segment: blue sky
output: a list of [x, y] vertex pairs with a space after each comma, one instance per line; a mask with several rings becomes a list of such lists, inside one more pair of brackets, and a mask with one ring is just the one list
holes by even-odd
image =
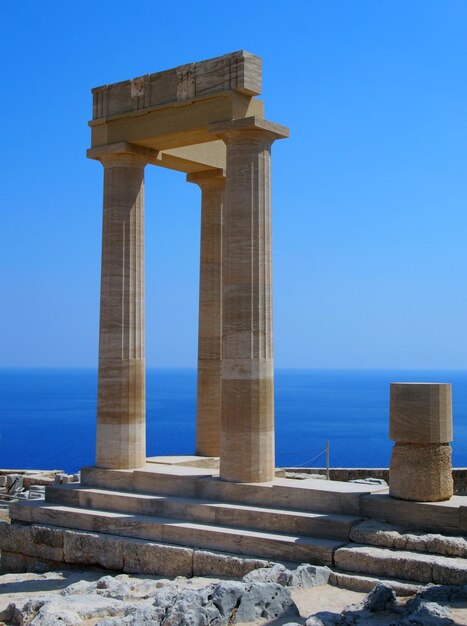
[[[267, 118], [291, 127], [291, 138], [273, 146], [274, 320], [277, 367], [465, 368], [467, 359], [467, 250], [467, 87], [465, 65], [467, 54], [467, 3], [463, 0], [317, 0], [237, 4], [207, 1], [163, 3], [149, 1], [85, 0], [78, 1], [5, 1], [0, 4], [0, 53], [3, 59], [2, 110], [0, 269], [1, 275], [0, 366], [94, 366], [97, 362], [102, 183], [101, 165], [84, 157], [90, 135], [87, 122], [91, 115], [90, 88], [244, 48], [263, 57], [263, 95]], [[152, 366], [196, 366], [197, 310], [200, 198], [197, 186], [186, 184], [182, 174], [148, 166], [146, 182], [147, 365]]]

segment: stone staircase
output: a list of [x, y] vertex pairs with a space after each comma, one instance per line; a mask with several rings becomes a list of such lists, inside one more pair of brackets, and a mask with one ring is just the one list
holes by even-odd
[[454, 584], [467, 584], [467, 540], [463, 537], [421, 532], [412, 532], [387, 523], [368, 520], [355, 525], [351, 530], [350, 537], [352, 541], [345, 546], [337, 549], [334, 555], [334, 564], [336, 569], [348, 573], [363, 573], [367, 575], [408, 581], [415, 583]]
[[[354, 513], [358, 510], [358, 497], [369, 490], [342, 483], [339, 491], [333, 492], [323, 488], [324, 481], [315, 480], [295, 481], [288, 479], [276, 479], [275, 484], [259, 485], [232, 484], [219, 481], [212, 471], [205, 472], [192, 468], [178, 467], [167, 471], [165, 467], [147, 472], [134, 472], [124, 475], [116, 471], [90, 469], [82, 471], [82, 484], [54, 485], [47, 487], [45, 502], [24, 502], [11, 505], [10, 516], [16, 522], [45, 525], [133, 538], [262, 558], [293, 562], [309, 562], [321, 565], [332, 565], [335, 550], [348, 542], [350, 530], [362, 518]], [[125, 483], [131, 477], [132, 484]]]
[[[40, 544], [34, 537], [48, 536], [40, 528], [54, 531], [53, 560], [75, 565], [87, 564], [134, 572], [173, 575], [176, 559], [183, 555], [184, 565], [180, 573], [202, 575], [236, 575], [272, 561], [326, 565], [334, 569], [330, 580], [336, 585], [365, 590], [380, 580], [391, 581], [399, 593], [410, 593], [421, 583], [467, 584], [467, 544], [459, 528], [454, 528], [455, 536], [429, 534], [419, 530], [410, 533], [380, 521], [364, 521], [368, 510], [388, 510], [393, 524], [400, 506], [402, 522], [410, 513], [417, 528], [416, 512], [420, 510], [421, 519], [426, 521], [430, 509], [432, 530], [439, 531], [445, 520], [449, 520], [448, 534], [452, 530], [465, 500], [444, 506], [393, 501], [377, 486], [311, 479], [299, 480], [276, 478], [273, 483], [261, 484], [228, 483], [218, 480], [215, 469], [153, 465], [140, 470], [107, 470], [86, 467], [82, 472], [80, 484], [60, 484], [47, 487], [45, 501], [25, 501], [12, 504], [10, 508], [11, 525], [6, 546], [0, 528], [0, 548], [7, 551], [6, 566], [18, 565], [14, 547], [9, 547], [15, 535], [26, 532], [25, 526], [35, 529], [32, 543]], [[143, 565], [132, 562], [132, 556], [143, 546], [151, 546], [152, 561]], [[35, 550], [27, 547], [16, 551], [47, 561], [48, 547]], [[112, 560], [112, 551], [119, 556]]]

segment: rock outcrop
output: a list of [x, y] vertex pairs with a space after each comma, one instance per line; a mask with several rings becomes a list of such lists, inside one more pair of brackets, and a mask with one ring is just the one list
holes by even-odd
[[[276, 582], [234, 581], [223, 581], [209, 584], [196, 588], [196, 579], [156, 580], [137, 579], [122, 575], [116, 577], [106, 576], [93, 583], [81, 581], [63, 590], [57, 595], [39, 596], [18, 604], [12, 603], [0, 615], [0, 620], [19, 625], [38, 626], [77, 626], [89, 620], [96, 620], [96, 626], [138, 626], [145, 623], [154, 626], [218, 626], [253, 621], [259, 618], [271, 620], [278, 618], [295, 606], [288, 588]], [[291, 573], [284, 569], [286, 576]]]

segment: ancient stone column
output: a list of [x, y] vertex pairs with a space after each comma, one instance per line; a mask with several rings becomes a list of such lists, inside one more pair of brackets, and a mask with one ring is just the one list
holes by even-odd
[[221, 382], [222, 334], [222, 214], [224, 198], [225, 180], [222, 170], [212, 170], [188, 175], [187, 180], [200, 186], [202, 193], [200, 265], [199, 312], [197, 406], [196, 433], [196, 454], [203, 456], [219, 456], [220, 450]]
[[452, 466], [450, 441], [452, 441], [452, 412], [451, 385], [443, 383], [392, 383], [390, 387], [390, 438], [396, 442], [393, 449], [390, 468], [390, 495], [400, 499], [418, 501], [439, 501], [449, 499], [453, 494]]
[[275, 473], [274, 442], [274, 400], [272, 322], [271, 236], [270, 149], [274, 139], [288, 136], [286, 128], [255, 118], [211, 125], [212, 131], [225, 142], [227, 148], [226, 185], [223, 218], [222, 259], [222, 386], [220, 477], [225, 480], [243, 482], [263, 482], [273, 480]]
[[139, 467], [145, 465], [145, 331], [144, 288], [144, 170], [147, 160], [141, 155], [123, 152], [104, 154], [98, 157], [104, 167], [104, 196], [99, 351], [96, 463], [98, 467], [119, 469]]

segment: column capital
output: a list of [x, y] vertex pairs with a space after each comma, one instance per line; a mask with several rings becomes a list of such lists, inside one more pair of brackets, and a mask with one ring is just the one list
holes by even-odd
[[250, 136], [262, 137], [271, 143], [277, 139], [288, 138], [290, 133], [289, 129], [286, 127], [255, 116], [240, 119], [214, 123], [209, 125], [208, 129], [210, 133], [227, 142], [241, 138], [246, 138]]
[[186, 179], [187, 182], [196, 184], [201, 188], [209, 186], [217, 186], [224, 185], [226, 180], [225, 175], [225, 171], [219, 168], [215, 168], [217, 169], [205, 170], [198, 172], [187, 174]]
[[109, 167], [130, 166], [144, 166], [149, 163], [155, 164], [159, 153], [158, 151], [153, 149], [126, 142], [117, 142], [119, 143], [108, 144], [101, 146], [91, 148], [87, 150], [87, 157], [93, 159], [98, 160], [104, 165]]

